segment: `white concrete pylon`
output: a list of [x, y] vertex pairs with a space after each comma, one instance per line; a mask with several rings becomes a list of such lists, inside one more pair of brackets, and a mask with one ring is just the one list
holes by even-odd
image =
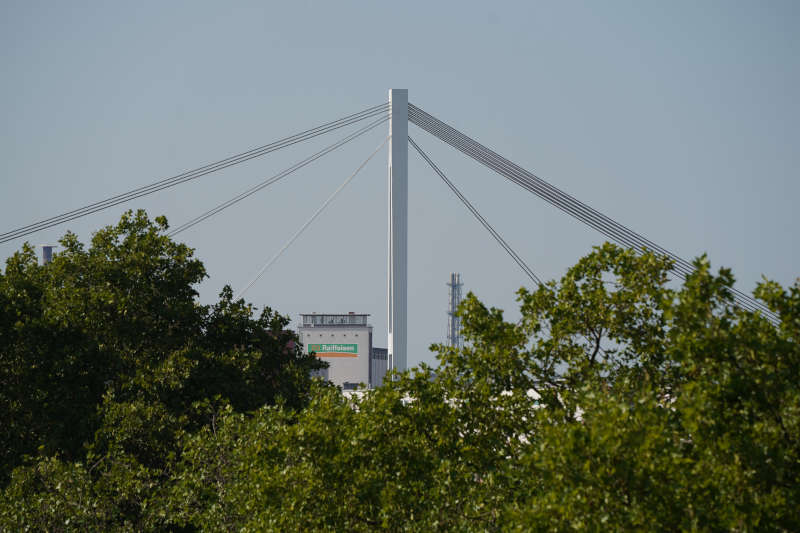
[[403, 372], [407, 367], [407, 255], [408, 227], [408, 89], [389, 89], [389, 96], [391, 113], [388, 169], [389, 217], [388, 296], [388, 351], [390, 368]]

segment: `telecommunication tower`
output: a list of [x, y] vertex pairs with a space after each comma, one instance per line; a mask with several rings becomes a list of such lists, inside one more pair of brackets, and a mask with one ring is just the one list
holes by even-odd
[[460, 273], [450, 273], [450, 282], [446, 284], [449, 288], [448, 321], [447, 342], [448, 346], [455, 348], [460, 348], [463, 344], [461, 336], [461, 319], [455, 314], [462, 299], [462, 282]]

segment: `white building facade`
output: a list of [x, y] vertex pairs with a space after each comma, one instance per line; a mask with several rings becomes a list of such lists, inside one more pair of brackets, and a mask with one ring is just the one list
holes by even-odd
[[373, 387], [382, 383], [388, 362], [385, 349], [372, 349], [372, 327], [368, 322], [369, 315], [352, 313], [342, 314], [313, 314], [301, 314], [301, 324], [298, 333], [305, 352], [312, 353], [329, 364], [329, 368], [321, 371], [319, 375], [346, 390], [353, 390], [361, 386]]

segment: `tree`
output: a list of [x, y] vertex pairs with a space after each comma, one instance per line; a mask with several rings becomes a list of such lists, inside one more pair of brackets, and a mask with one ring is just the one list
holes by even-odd
[[169, 477], [168, 471], [180, 450], [180, 435], [209, 423], [213, 407], [228, 405], [241, 413], [280, 401], [297, 409], [308, 401], [309, 373], [322, 365], [317, 359], [301, 352], [296, 334], [286, 329], [290, 320], [267, 308], [255, 319], [252, 306], [242, 300], [234, 301], [228, 286], [214, 306], [199, 305], [195, 286], [207, 276], [204, 267], [188, 246], [174, 242], [164, 234], [168, 226], [163, 216], [151, 222], [143, 211], [126, 213], [118, 224], [96, 232], [88, 250], [69, 232], [61, 241], [63, 249], [50, 264], [39, 266], [29, 245], [10, 258], [0, 280], [0, 409], [5, 430], [0, 437], [3, 481], [7, 482], [14, 467], [29, 464], [17, 472], [9, 492], [17, 500], [38, 495], [38, 488], [65, 484], [32, 482], [45, 476], [84, 475], [94, 482], [90, 493], [105, 505], [108, 523], [135, 523], [143, 517], [147, 501]]
[[[705, 256], [694, 262], [698, 270], [680, 286], [669, 280], [670, 261], [652, 254], [638, 255], [608, 244], [593, 250], [557, 281], [517, 293], [523, 319], [512, 323], [470, 294], [460, 308], [467, 344], [461, 350], [436, 345], [439, 368], [419, 367], [351, 400], [319, 381], [261, 396], [247, 384], [271, 380], [276, 367], [221, 348], [233, 343], [251, 355], [267, 342], [275, 350], [288, 349], [281, 337], [250, 333], [247, 309], [224, 294], [219, 305], [207, 313], [201, 329], [209, 342], [184, 346], [139, 367], [133, 378], [107, 388], [97, 415], [103, 420], [83, 463], [50, 458], [17, 470], [0, 503], [0, 524], [12, 530], [24, 523], [56, 529], [72, 511], [82, 526], [104, 529], [265, 530], [409, 530], [413, 531], [600, 530], [799, 530], [796, 503], [800, 498], [800, 280], [788, 289], [765, 280], [755, 292], [781, 319], [775, 325], [760, 314], [737, 308], [732, 298], [733, 275], [724, 268], [714, 275]], [[287, 372], [302, 385], [311, 364]], [[211, 377], [239, 367], [222, 381], [236, 387], [214, 386]], [[200, 398], [193, 390], [208, 388], [217, 396]]]
[[[786, 292], [771, 281], [762, 283], [756, 292], [781, 318], [777, 328], [762, 316], [736, 307], [732, 299], [733, 276], [725, 268], [714, 276], [704, 256], [695, 262], [697, 270], [677, 292], [651, 278], [647, 306], [638, 297], [633, 308], [618, 297], [633, 285], [617, 272], [614, 291], [600, 289], [596, 272], [587, 280], [580, 262], [576, 277], [569, 273], [558, 288], [559, 299], [566, 303], [571, 295], [591, 287], [593, 313], [600, 315], [593, 324], [613, 324], [620, 310], [635, 309], [641, 320], [625, 319], [624, 325], [636, 324], [620, 335], [608, 328], [612, 341], [602, 363], [586, 373], [585, 364], [570, 365], [586, 377], [570, 383], [571, 367], [559, 373], [557, 389], [572, 413], [581, 411], [580, 419], [553, 415], [552, 409], [539, 410], [539, 446], [524, 451], [521, 458], [522, 472], [538, 479], [539, 486], [530, 486], [526, 499], [515, 505], [511, 521], [542, 529], [597, 526], [602, 523], [618, 529], [658, 529], [662, 528], [748, 530], [759, 529], [796, 530], [800, 526], [793, 504], [800, 496], [800, 388], [794, 376], [800, 371], [800, 350], [798, 346], [800, 282]], [[586, 258], [594, 264], [621, 252], [607, 245]], [[541, 288], [537, 295], [523, 294], [523, 305], [531, 303], [533, 311], [546, 290]]]
[[438, 345], [439, 368], [418, 368], [351, 402], [332, 391], [318, 391], [309, 407], [297, 412], [273, 407], [250, 416], [224, 413], [216, 432], [206, 428], [185, 441], [179, 488], [172, 499], [184, 524], [208, 529], [288, 530], [531, 530], [607, 529], [626, 530], [693, 529], [707, 530], [798, 529], [795, 501], [800, 501], [800, 403], [798, 399], [800, 283], [787, 291], [767, 281], [756, 292], [782, 319], [777, 327], [758, 314], [736, 308], [731, 297], [732, 275], [724, 268], [715, 276], [704, 257], [696, 261], [697, 272], [677, 289], [668, 281], [670, 262], [649, 253], [642, 256], [606, 244], [584, 258], [560, 279], [534, 291], [520, 290], [521, 322], [506, 322], [500, 310], [487, 308], [470, 294], [461, 309], [467, 346], [457, 350]]

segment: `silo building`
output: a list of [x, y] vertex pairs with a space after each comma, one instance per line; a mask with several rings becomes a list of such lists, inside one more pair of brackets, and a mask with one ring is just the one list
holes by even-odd
[[319, 375], [346, 390], [357, 389], [361, 383], [372, 388], [381, 384], [388, 367], [388, 354], [386, 349], [372, 347], [372, 327], [368, 322], [368, 314], [350, 313], [345, 314], [302, 314], [299, 336], [306, 352], [311, 353], [329, 363], [329, 367], [321, 371]]

